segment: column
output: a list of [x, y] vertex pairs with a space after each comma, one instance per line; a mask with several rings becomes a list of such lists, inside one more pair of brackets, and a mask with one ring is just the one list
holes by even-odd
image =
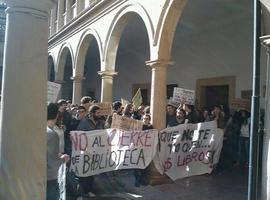
[[166, 127], [166, 115], [167, 95], [167, 68], [170, 63], [171, 65], [171, 62], [166, 60], [155, 60], [153, 61], [147, 61], [146, 64], [151, 67], [152, 71], [151, 90], [151, 97], [150, 104], [151, 108], [152, 123], [154, 127], [155, 128], [160, 130]]
[[112, 102], [113, 100], [113, 96], [112, 92], [113, 88], [113, 76], [117, 75], [118, 73], [114, 71], [100, 71], [97, 73], [101, 76], [102, 80], [101, 98], [101, 102]]
[[58, 13], [57, 18], [57, 31], [61, 29], [64, 25], [64, 19], [63, 15], [64, 11], [64, 0], [58, 0], [58, 10], [57, 15]]
[[72, 0], [66, 0], [66, 20], [65, 24], [67, 24], [72, 18], [71, 2], [71, 1]]
[[270, 35], [261, 38], [263, 44], [266, 48], [267, 50], [267, 78], [266, 93], [266, 97], [265, 118], [265, 122], [264, 127], [265, 127], [264, 131], [263, 148], [262, 169], [262, 196], [261, 200], [266, 200], [270, 199], [270, 161], [269, 163], [270, 157], [270, 73]]
[[51, 9], [50, 22], [50, 35], [53, 35], [56, 31], [56, 25], [55, 27], [56, 23], [55, 25], [56, 13], [56, 7], [54, 7]]
[[30, 0], [26, 1], [16, 0], [7, 0], [7, 24], [6, 37], [4, 49], [4, 62], [1, 110], [0, 119], [0, 199], [9, 199], [13, 200], [18, 199], [24, 200], [31, 199], [45, 199], [46, 191], [46, 151], [47, 147], [46, 128], [47, 110], [46, 106], [47, 98], [47, 70], [48, 54], [47, 50], [48, 46], [48, 11], [52, 5], [51, 0]]
[[82, 97], [82, 80], [83, 80], [86, 78], [82, 76], [75, 76], [70, 78], [73, 80], [73, 93], [72, 102], [76, 104], [80, 105], [80, 101]]

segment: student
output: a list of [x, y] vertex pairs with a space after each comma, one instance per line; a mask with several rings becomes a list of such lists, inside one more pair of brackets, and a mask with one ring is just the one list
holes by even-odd
[[59, 198], [59, 186], [57, 181], [58, 175], [58, 170], [62, 162], [68, 162], [70, 158], [67, 154], [60, 154], [59, 149], [59, 138], [57, 134], [53, 129], [54, 125], [55, 126], [58, 114], [58, 107], [56, 104], [50, 103], [47, 107], [47, 200], [58, 200]]

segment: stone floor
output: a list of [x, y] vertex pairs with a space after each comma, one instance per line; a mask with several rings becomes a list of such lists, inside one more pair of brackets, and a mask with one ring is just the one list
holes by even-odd
[[134, 178], [131, 171], [118, 171], [113, 175], [103, 174], [95, 177], [95, 186], [93, 191], [96, 195], [96, 197], [86, 198], [84, 200], [88, 199], [99, 200], [107, 199], [114, 200], [162, 200], [166, 199], [173, 200], [198, 200], [196, 199], [205, 200], [243, 200], [247, 199], [247, 170], [242, 170], [238, 169], [231, 172], [223, 172], [222, 174], [210, 175], [204, 175], [181, 179], [172, 184], [167, 184], [152, 186], [148, 186], [134, 187]]

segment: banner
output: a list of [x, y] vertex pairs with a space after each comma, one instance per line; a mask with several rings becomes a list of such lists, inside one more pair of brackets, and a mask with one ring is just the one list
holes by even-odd
[[108, 102], [104, 102], [100, 103], [95, 103], [92, 105], [96, 105], [100, 107], [100, 108], [97, 113], [97, 115], [102, 116], [111, 115], [113, 114], [112, 107], [112, 103]]
[[70, 169], [75, 172], [76, 175], [80, 177], [86, 177], [114, 170], [135, 168], [144, 169], [149, 165], [156, 153], [156, 149], [158, 141], [158, 131], [153, 129], [144, 131], [125, 131], [117, 129], [107, 129], [103, 130], [98, 130], [85, 132], [83, 131], [71, 131], [72, 151], [71, 164]]
[[135, 120], [130, 118], [121, 116], [114, 113], [112, 117], [112, 121], [111, 128], [115, 128], [125, 130], [142, 130], [143, 124], [143, 122], [139, 120]]
[[141, 94], [141, 92], [140, 87], [138, 90], [132, 99], [132, 100], [135, 110], [140, 106], [141, 106], [142, 102], [143, 102]]
[[58, 95], [60, 91], [61, 87], [61, 84], [59, 84], [52, 82], [48, 81], [47, 84], [48, 84], [47, 97], [47, 101], [50, 102], [55, 103], [57, 101]]
[[243, 99], [237, 98], [239, 99], [233, 99], [231, 103], [231, 107], [232, 109], [241, 110], [245, 110], [250, 112], [250, 101], [247, 99]]
[[[173, 180], [190, 176], [203, 174], [207, 173], [211, 173], [213, 160], [212, 160], [215, 151], [221, 149], [219, 144], [216, 146], [215, 141], [223, 141], [223, 134], [219, 134], [217, 130], [217, 125], [215, 121], [210, 122], [201, 123], [195, 124], [184, 124], [173, 127], [167, 128], [163, 130], [159, 133], [159, 148], [156, 156], [154, 160], [154, 163], [156, 167], [161, 174], [165, 173]], [[219, 155], [214, 156], [218, 159]]]
[[60, 165], [58, 172], [58, 177], [59, 191], [60, 195], [59, 200], [66, 200], [66, 164], [64, 163]]
[[174, 89], [173, 96], [173, 101], [174, 101], [178, 103], [183, 104], [194, 105], [195, 103], [195, 91], [193, 90], [191, 90], [180, 88], [175, 87]]

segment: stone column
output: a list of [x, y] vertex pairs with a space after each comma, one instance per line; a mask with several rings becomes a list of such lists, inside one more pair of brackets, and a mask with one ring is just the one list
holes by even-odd
[[73, 93], [72, 102], [76, 104], [80, 105], [80, 100], [82, 97], [82, 80], [83, 80], [86, 78], [82, 76], [75, 76], [70, 78], [73, 80]]
[[267, 77], [266, 94], [265, 115], [265, 122], [264, 127], [265, 127], [264, 131], [263, 148], [262, 169], [262, 196], [261, 200], [269, 200], [270, 198], [270, 161], [269, 163], [270, 157], [270, 73], [270, 35], [261, 38], [263, 45], [266, 47], [267, 51]]
[[53, 2], [49, 0], [29, 0], [25, 1], [17, 0], [7, 0], [7, 24], [6, 37], [4, 49], [4, 64], [2, 94], [0, 126], [0, 199], [8, 199], [13, 200], [18, 199], [22, 200], [37, 199], [45, 199], [46, 193], [46, 148], [47, 144], [46, 133], [46, 120], [47, 111], [46, 107], [47, 97], [47, 79], [48, 45], [48, 12]]
[[57, 31], [61, 29], [64, 25], [64, 19], [63, 15], [64, 9], [64, 0], [58, 0], [58, 5], [57, 20]]
[[155, 60], [153, 61], [147, 61], [146, 64], [151, 67], [152, 71], [151, 90], [151, 98], [150, 102], [152, 121], [153, 127], [160, 130], [166, 127], [166, 115], [167, 95], [167, 66], [172, 63], [170, 61], [162, 60]]
[[56, 7], [55, 6], [51, 9], [50, 22], [50, 35], [53, 35], [56, 31], [56, 25], [55, 27], [56, 23], [55, 25], [56, 15]]
[[72, 0], [66, 0], [66, 20], [65, 24], [67, 24], [72, 18], [71, 2], [71, 1]]
[[112, 92], [113, 88], [113, 76], [117, 75], [119, 73], [112, 71], [100, 71], [97, 73], [101, 76], [102, 80], [101, 97], [101, 102], [112, 102], [113, 100], [113, 96]]

